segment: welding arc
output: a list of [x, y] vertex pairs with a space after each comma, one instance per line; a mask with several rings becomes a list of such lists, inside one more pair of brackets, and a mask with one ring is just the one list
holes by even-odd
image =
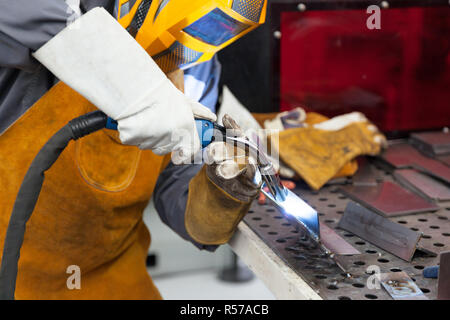
[[96, 131], [105, 128], [107, 121], [107, 117], [102, 111], [95, 111], [79, 117], [71, 121], [56, 133], [41, 149], [37, 155], [33, 160], [26, 174], [18, 193], [10, 219], [5, 239], [0, 274], [0, 300], [14, 300], [20, 250], [22, 246], [27, 222], [30, 218], [33, 212], [39, 197], [45, 177], [45, 172], [49, 170], [59, 157], [71, 140], [76, 140]]

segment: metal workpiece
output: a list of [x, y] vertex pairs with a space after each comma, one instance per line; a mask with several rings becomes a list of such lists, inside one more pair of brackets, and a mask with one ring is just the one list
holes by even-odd
[[391, 145], [387, 148], [380, 157], [380, 161], [382, 161], [392, 168], [399, 169], [413, 168], [417, 170], [425, 173], [437, 179], [450, 184], [450, 167], [442, 162], [429, 157], [426, 157], [410, 144], [404, 142]]
[[409, 140], [412, 145], [422, 152], [428, 156], [433, 157], [446, 155], [450, 155], [450, 133], [443, 131], [436, 131], [433, 132], [412, 133]]
[[389, 273], [384, 273], [380, 275], [380, 281], [382, 285], [394, 300], [428, 300], [428, 298], [424, 295], [422, 291], [414, 282], [405, 272], [393, 272]]
[[411, 169], [399, 169], [394, 172], [394, 176], [397, 182], [398, 182], [406, 188], [424, 197], [433, 201], [450, 201], [450, 188], [446, 185], [435, 179], [425, 174], [415, 170]]
[[321, 223], [320, 226], [321, 238], [320, 240], [323, 245], [331, 254], [340, 256], [355, 255], [361, 254], [361, 252], [349, 243], [332, 229], [333, 228], [328, 227], [326, 223]]
[[[410, 229], [400, 224], [393, 222], [386, 218], [381, 216], [376, 213], [353, 202], [349, 202], [342, 217], [339, 222], [338, 227], [342, 229], [350, 232], [386, 251], [406, 261], [411, 261], [418, 247], [418, 243], [422, 235], [418, 232]], [[436, 253], [431, 255], [436, 256]]]
[[441, 300], [450, 300], [450, 251], [445, 251], [447, 252], [441, 252], [440, 257], [440, 262], [438, 280], [438, 299]]
[[437, 156], [436, 159], [442, 163], [443, 163], [448, 166], [450, 167], [450, 155], [447, 155], [443, 156]]
[[[382, 285], [373, 287], [374, 273], [380, 273], [405, 272], [420, 289], [428, 299], [437, 299], [437, 279], [424, 278], [422, 272], [425, 267], [437, 265], [440, 257], [431, 257], [427, 255], [416, 254], [410, 263], [347, 231], [338, 228], [338, 224], [350, 200], [333, 185], [327, 185], [318, 192], [300, 186], [292, 191], [300, 195], [305, 202], [318, 212], [320, 224], [327, 226], [361, 253], [353, 255], [340, 255], [333, 258], [323, 252], [319, 245], [310, 239], [307, 234], [295, 225], [295, 221], [284, 216], [279, 209], [267, 201], [265, 205], [260, 205], [255, 201], [244, 221], [256, 235], [266, 243], [280, 259], [324, 299], [338, 300], [359, 299], [368, 300], [377, 299], [393, 299]], [[450, 250], [450, 202], [441, 203], [441, 208], [434, 213], [430, 212], [391, 218], [389, 220], [423, 235], [417, 243], [420, 247], [436, 253]], [[392, 181], [392, 175], [388, 172], [374, 167], [375, 173], [385, 181]], [[348, 271], [343, 272], [336, 261]], [[325, 234], [322, 229], [322, 239]]]
[[350, 198], [366, 207], [367, 207], [386, 217], [391, 217], [407, 215], [424, 212], [436, 211], [439, 210], [439, 206], [434, 204], [414, 193], [391, 181], [383, 181], [383, 182], [373, 186], [369, 185], [351, 185], [340, 187], [339, 190]]
[[364, 160], [359, 161], [358, 163], [358, 167], [359, 167], [357, 171], [350, 179], [353, 186], [376, 186], [382, 181], [381, 177], [378, 176], [377, 171], [374, 170], [371, 165], [370, 165], [368, 160], [363, 158]]

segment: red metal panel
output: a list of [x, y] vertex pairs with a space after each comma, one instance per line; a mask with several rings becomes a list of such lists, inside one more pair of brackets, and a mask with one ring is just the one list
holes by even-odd
[[353, 200], [364, 205], [382, 215], [387, 217], [391, 217], [411, 214], [423, 212], [440, 210], [438, 206], [427, 201], [423, 198], [403, 188], [396, 184], [389, 181], [386, 181], [376, 186], [344, 186], [339, 189]]
[[369, 30], [366, 26], [366, 21], [369, 15], [363, 10], [284, 12], [281, 19], [281, 59], [280, 82], [281, 110], [285, 111], [301, 105], [305, 105], [308, 109], [332, 116], [356, 110], [363, 112], [382, 129], [388, 131], [433, 128], [450, 125], [450, 35], [450, 8], [440, 7], [438, 8], [410, 8], [381, 10], [381, 30]]

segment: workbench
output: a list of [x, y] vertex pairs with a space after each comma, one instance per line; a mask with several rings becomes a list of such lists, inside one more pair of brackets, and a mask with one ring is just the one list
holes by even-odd
[[[318, 192], [311, 191], [306, 186], [293, 190], [318, 211], [320, 222], [326, 224], [362, 253], [346, 257], [350, 266], [347, 274], [336, 265], [329, 262], [329, 258], [300, 255], [292, 250], [292, 246], [299, 242], [298, 230], [269, 203], [261, 205], [255, 201], [246, 217], [240, 224], [236, 233], [229, 243], [230, 247], [265, 284], [277, 299], [303, 299], [318, 300], [322, 299], [343, 300], [355, 299], [376, 300], [392, 299], [382, 286], [377, 289], [368, 289], [367, 284], [372, 274], [367, 268], [374, 265], [380, 268], [381, 273], [405, 271], [429, 299], [437, 299], [437, 279], [423, 278], [422, 271], [425, 267], [439, 264], [439, 253], [450, 250], [450, 202], [438, 203], [441, 208], [437, 211], [391, 218], [390, 220], [416, 231], [423, 232], [423, 236], [420, 241], [420, 246], [437, 254], [437, 257], [417, 256], [409, 263], [344, 230], [340, 230], [337, 226], [349, 201], [347, 197], [339, 191], [339, 185], [327, 185]], [[377, 167], [377, 172], [386, 181], [393, 180], [390, 173]]]

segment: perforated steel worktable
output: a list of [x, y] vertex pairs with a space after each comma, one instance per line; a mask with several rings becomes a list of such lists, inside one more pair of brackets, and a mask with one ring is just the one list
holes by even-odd
[[[411, 263], [405, 261], [337, 227], [339, 221], [343, 214], [349, 199], [339, 192], [338, 185], [325, 186], [319, 193], [299, 188], [294, 191], [318, 211], [321, 223], [325, 223], [362, 253], [348, 258], [350, 278], [328, 258], [317, 254], [313, 251], [304, 253], [294, 249], [301, 243], [301, 237], [292, 225], [270, 204], [260, 205], [255, 202], [230, 244], [233, 249], [279, 299], [392, 299], [384, 289], [369, 289], [366, 284], [370, 275], [367, 271], [368, 266], [378, 265], [382, 273], [404, 271], [410, 276], [429, 299], [437, 299], [437, 279], [427, 279], [422, 276], [422, 270], [427, 266], [437, 265], [440, 257], [415, 257]], [[450, 250], [450, 202], [440, 203], [441, 209], [436, 212], [403, 216], [390, 219], [423, 234], [420, 246], [436, 253]], [[392, 180], [392, 176], [387, 172], [376, 169], [378, 174], [386, 181]]]

